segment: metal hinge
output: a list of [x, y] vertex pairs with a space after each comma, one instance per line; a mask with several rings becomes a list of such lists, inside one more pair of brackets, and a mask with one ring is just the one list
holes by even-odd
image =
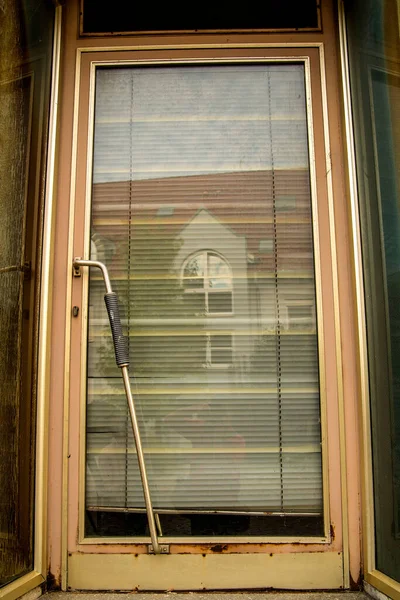
[[[159, 544], [159, 554], [169, 554], [170, 552], [170, 545], [168, 544]], [[148, 554], [155, 554], [154, 549], [152, 544], [149, 544], [148, 547]]]

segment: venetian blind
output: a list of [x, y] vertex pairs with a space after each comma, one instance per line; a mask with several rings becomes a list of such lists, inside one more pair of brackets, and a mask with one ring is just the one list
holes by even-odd
[[[106, 68], [97, 71], [92, 207], [91, 256], [106, 263], [121, 303], [123, 322], [129, 341], [132, 386], [137, 408], [153, 502], [157, 508], [174, 509], [258, 510], [303, 513], [321, 513], [322, 505], [319, 385], [312, 228], [304, 74], [302, 64], [263, 65]], [[114, 365], [112, 343], [103, 301], [104, 287], [97, 274], [90, 274], [88, 369], [86, 506], [91, 507], [144, 507], [143, 496], [120, 372]]]

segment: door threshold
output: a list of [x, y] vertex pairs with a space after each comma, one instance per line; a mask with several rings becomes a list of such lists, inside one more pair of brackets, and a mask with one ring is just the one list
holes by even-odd
[[[279, 591], [269, 592], [253, 590], [244, 590], [240, 592], [221, 591], [217, 592], [179, 592], [179, 600], [372, 600], [364, 591], [348, 591], [340, 590], [332, 592], [299, 591], [293, 592]], [[95, 592], [88, 593], [76, 592], [52, 592], [44, 595], [43, 600], [99, 600], [99, 595]], [[141, 593], [133, 592], [123, 595], [124, 600], [172, 600], [177, 594], [176, 592], [156, 593]], [[121, 594], [116, 592], [102, 592], [100, 600], [121, 600]]]

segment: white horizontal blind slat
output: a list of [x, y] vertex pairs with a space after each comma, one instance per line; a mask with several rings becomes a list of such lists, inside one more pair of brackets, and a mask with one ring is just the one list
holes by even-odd
[[[137, 407], [153, 501], [158, 508], [322, 512], [322, 495], [319, 386], [312, 229], [303, 66], [279, 65], [103, 69], [97, 73], [92, 215], [92, 256], [107, 263], [115, 290], [120, 297], [123, 324], [128, 337], [131, 361], [131, 383]], [[98, 274], [92, 273], [90, 285], [87, 432], [87, 506], [144, 507], [143, 497], [122, 382], [114, 361], [111, 337], [103, 303], [104, 288]]]

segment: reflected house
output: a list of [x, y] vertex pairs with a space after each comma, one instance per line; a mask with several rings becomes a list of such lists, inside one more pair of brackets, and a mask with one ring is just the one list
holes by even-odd
[[[185, 262], [192, 256], [202, 251], [214, 252], [224, 258], [233, 271], [233, 316], [247, 319], [246, 326], [253, 324], [266, 331], [275, 327], [276, 315], [270, 287], [275, 287], [275, 269], [286, 279], [296, 285], [296, 294], [288, 288], [279, 291], [281, 304], [280, 325], [283, 329], [296, 328], [315, 329], [315, 307], [314, 288], [307, 283], [313, 278], [314, 262], [311, 223], [309, 170], [300, 170], [260, 171], [220, 174], [114, 183], [95, 183], [93, 190], [93, 228], [96, 240], [96, 256], [108, 262], [111, 272], [117, 276], [121, 274], [122, 263], [126, 258], [126, 230], [127, 198], [132, 194], [133, 223], [130, 234], [133, 240], [146, 226], [157, 238], [157, 230], [176, 247], [171, 256], [171, 265], [165, 265], [165, 257], [156, 251], [152, 254], [153, 268], [157, 272], [157, 262], [161, 263], [161, 270], [168, 268], [179, 278]], [[111, 244], [115, 252], [110, 264], [106, 253]], [[113, 226], [110, 236], [110, 225], [114, 222], [120, 224]], [[273, 184], [276, 198], [271, 197]], [[276, 231], [274, 234], [274, 217], [276, 222]], [[292, 241], [294, 237], [296, 241], [295, 250]], [[140, 225], [141, 220], [146, 221], [146, 225]], [[274, 244], [279, 246], [279, 254]]]

